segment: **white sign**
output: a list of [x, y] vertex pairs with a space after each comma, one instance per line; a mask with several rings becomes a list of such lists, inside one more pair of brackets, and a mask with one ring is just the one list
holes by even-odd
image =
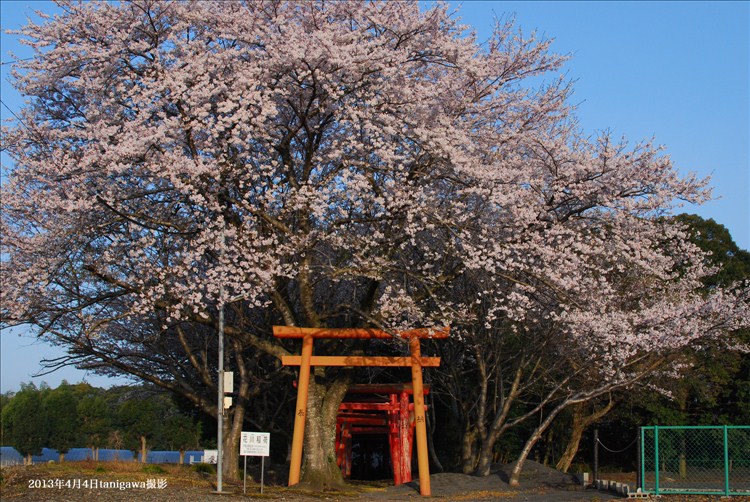
[[223, 391], [228, 394], [233, 392], [234, 383], [233, 372], [227, 370], [224, 374]]
[[270, 433], [264, 432], [246, 432], [241, 432], [240, 453], [241, 456], [260, 456], [264, 457], [270, 455]]
[[203, 462], [206, 463], [213, 464], [217, 464], [218, 458], [218, 450], [204, 450], [203, 458]]

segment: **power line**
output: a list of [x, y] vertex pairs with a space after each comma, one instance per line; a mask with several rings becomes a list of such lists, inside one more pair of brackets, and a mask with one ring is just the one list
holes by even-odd
[[17, 63], [32, 60], [36, 58], [34, 57], [27, 57], [29, 58], [25, 58], [7, 61], [0, 62], [0, 66], [5, 65]]
[[26, 124], [0, 97], [0, 104], [1, 104], [15, 117], [17, 121], [23, 125], [26, 129], [33, 133], [37, 133], [33, 129]]

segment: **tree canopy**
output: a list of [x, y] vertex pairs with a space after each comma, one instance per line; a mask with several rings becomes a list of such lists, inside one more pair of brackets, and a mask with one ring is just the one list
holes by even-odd
[[[137, 2], [62, 3], [64, 14], [20, 31], [38, 54], [16, 66], [13, 83], [29, 100], [17, 123], [3, 129], [3, 146], [15, 162], [2, 188], [3, 267], [8, 276], [2, 292], [2, 324], [31, 323], [41, 335], [70, 348], [70, 363], [135, 375], [183, 395], [206, 412], [216, 414], [215, 335], [219, 310], [226, 307], [230, 363], [240, 376], [229, 441], [237, 442], [247, 405], [281, 375], [275, 359], [292, 349], [270, 337], [270, 324], [341, 327], [372, 326], [389, 330], [450, 325], [469, 351], [482, 349], [485, 339], [512, 333], [552, 348], [548, 355], [577, 369], [559, 371], [549, 389], [565, 389], [569, 404], [605, 393], [607, 385], [627, 385], [665, 353], [748, 322], [747, 290], [699, 290], [709, 269], [682, 226], [661, 218], [682, 201], [699, 202], [707, 199], [706, 181], [680, 176], [668, 157], [650, 143], [629, 145], [604, 133], [592, 138], [582, 136], [567, 100], [572, 87], [558, 74], [565, 59], [550, 52], [550, 41], [525, 36], [510, 23], [498, 23], [492, 37], [481, 45], [441, 4], [423, 11], [416, 2]], [[351, 373], [318, 369], [310, 404], [326, 416], [336, 412]], [[306, 444], [311, 455], [331, 453], [332, 434], [321, 444]]]

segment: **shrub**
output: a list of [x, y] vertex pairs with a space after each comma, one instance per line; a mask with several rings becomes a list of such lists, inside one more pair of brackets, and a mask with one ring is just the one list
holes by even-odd
[[153, 464], [146, 464], [142, 469], [144, 473], [153, 474], [162, 474], [166, 472], [164, 469], [157, 465]]
[[198, 473], [209, 474], [216, 474], [216, 469], [212, 464], [202, 463], [197, 463], [192, 466], [194, 471]]

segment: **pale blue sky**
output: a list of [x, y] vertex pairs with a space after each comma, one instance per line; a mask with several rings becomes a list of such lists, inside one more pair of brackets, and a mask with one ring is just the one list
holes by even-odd
[[[711, 175], [716, 200], [699, 207], [687, 207], [683, 210], [714, 219], [728, 228], [736, 242], [744, 249], [750, 249], [750, 67], [750, 2], [693, 1], [641, 2], [541, 2], [466, 1], [453, 2], [465, 24], [473, 25], [482, 40], [489, 34], [496, 16], [515, 14], [517, 24], [526, 34], [536, 29], [540, 35], [554, 39], [553, 51], [573, 56], [564, 68], [568, 77], [576, 81], [573, 102], [577, 104], [581, 124], [588, 133], [608, 128], [632, 141], [653, 138], [657, 144], [663, 144], [682, 173], [695, 172], [702, 176]], [[12, 333], [5, 331], [0, 338], [0, 391], [17, 390], [21, 382], [46, 380], [54, 388], [63, 377], [75, 383], [86, 375], [70, 368], [37, 379], [31, 377], [39, 368], [39, 358], [57, 356], [60, 350], [37, 343], [17, 330]], [[0, 19], [3, 30], [17, 28], [36, 8], [49, 12], [51, 5], [46, 2], [12, 1], [0, 1]], [[20, 98], [7, 83], [8, 65], [2, 65], [0, 96], [15, 111], [20, 105]], [[29, 55], [27, 48], [19, 48], [14, 36], [2, 33], [0, 60], [9, 61], [8, 50], [23, 58]], [[111, 381], [88, 374], [85, 379], [95, 385], [106, 385]], [[11, 115], [3, 106], [0, 113], [4, 120]]]

